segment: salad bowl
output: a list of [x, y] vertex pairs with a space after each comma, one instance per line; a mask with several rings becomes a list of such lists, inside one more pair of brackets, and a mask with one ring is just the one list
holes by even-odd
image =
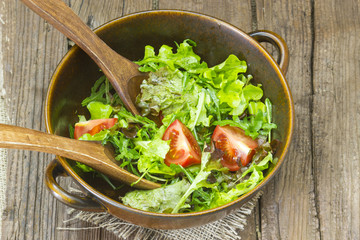
[[[107, 212], [126, 221], [149, 228], [164, 229], [176, 229], [200, 226], [224, 217], [251, 199], [279, 170], [284, 161], [291, 139], [293, 130], [294, 112], [291, 93], [284, 75], [287, 71], [288, 61], [288, 51], [285, 42], [277, 34], [267, 31], [259, 31], [247, 34], [235, 27], [221, 20], [208, 16], [192, 12], [173, 10], [159, 10], [135, 13], [113, 20], [96, 29], [95, 33], [114, 50], [129, 59], [135, 61], [141, 59], [146, 45], [152, 45], [156, 49], [165, 44], [175, 47], [175, 42], [179, 43], [186, 39], [191, 39], [197, 43], [196, 52], [206, 62], [211, 66], [218, 64], [232, 54], [247, 62], [248, 72], [254, 76], [254, 83], [262, 85], [265, 97], [269, 98], [273, 104], [273, 122], [277, 125], [277, 129], [273, 130], [273, 136], [280, 141], [280, 145], [275, 154], [277, 160], [276, 165], [266, 172], [264, 179], [252, 190], [230, 203], [208, 210], [197, 212], [173, 214], [148, 212], [132, 208], [121, 203], [119, 198], [132, 188], [125, 186], [120, 189], [115, 190], [99, 178], [95, 178], [93, 173], [85, 173], [77, 170], [75, 161], [59, 157], [50, 163], [46, 171], [45, 181], [53, 196], [63, 203], [80, 210], [99, 212]], [[74, 45], [64, 57], [59, 64], [52, 77], [48, 91], [45, 110], [47, 132], [54, 134], [69, 137], [69, 125], [74, 125], [78, 120], [78, 115], [86, 115], [85, 109], [81, 105], [82, 100], [88, 96], [95, 82], [102, 74], [95, 63], [78, 47]], [[66, 191], [56, 182], [57, 176], [69, 176], [77, 183], [87, 196], [80, 197]], [[279, 58], [276, 62], [267, 51], [261, 46], [259, 42], [269, 42], [277, 48]]]

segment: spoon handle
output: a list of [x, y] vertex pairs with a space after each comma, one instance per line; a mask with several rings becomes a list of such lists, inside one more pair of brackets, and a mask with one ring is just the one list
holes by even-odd
[[138, 70], [138, 65], [125, 58], [118, 54], [102, 41], [62, 0], [21, 0], [24, 4], [74, 42], [92, 58], [108, 78], [128, 110], [135, 114], [139, 114], [131, 99], [127, 90], [127, 81], [133, 77], [140, 74]]
[[[82, 141], [59, 136], [21, 127], [8, 125], [4, 124], [0, 124], [0, 148], [7, 148], [29, 150], [54, 154], [81, 162], [113, 178], [124, 182], [130, 184], [138, 180], [138, 177], [121, 168], [116, 164], [111, 149], [107, 148], [96, 142]], [[143, 179], [134, 187], [145, 189], [152, 189], [160, 187], [160, 185]]]

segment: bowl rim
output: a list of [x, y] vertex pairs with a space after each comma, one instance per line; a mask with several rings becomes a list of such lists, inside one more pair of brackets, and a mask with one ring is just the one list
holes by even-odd
[[[274, 167], [254, 189], [234, 200], [221, 206], [211, 209], [196, 212], [184, 213], [159, 213], [146, 211], [133, 208], [114, 200], [98, 191], [81, 178], [73, 169], [69, 164], [65, 158], [58, 156], [57, 157], [63, 167], [83, 188], [94, 196], [96, 201], [100, 203], [109, 213], [111, 210], [108, 206], [104, 206], [104, 202], [110, 204], [114, 207], [137, 214], [159, 217], [177, 218], [180, 217], [189, 217], [203, 215], [208, 215], [230, 207], [238, 203], [247, 201], [258, 191], [273, 178], [283, 164], [286, 155], [288, 151], [293, 134], [294, 122], [294, 107], [292, 95], [287, 81], [279, 66], [265, 48], [258, 42], [242, 30], [235, 26], [218, 18], [205, 14], [192, 11], [176, 10], [169, 9], [167, 10], [150, 10], [131, 13], [111, 20], [92, 30], [97, 34], [105, 28], [123, 21], [146, 15], [165, 14], [190, 15], [194, 17], [215, 21], [224, 26], [238, 33], [261, 52], [262, 54], [271, 65], [279, 78], [289, 103], [289, 113], [288, 117], [289, 121], [289, 133], [285, 138], [284, 149], [278, 158], [278, 162]], [[80, 50], [80, 49], [76, 44], [65, 54], [57, 66], [51, 78], [46, 98], [45, 109], [45, 122], [47, 132], [54, 134], [50, 119], [50, 100], [53, 94], [53, 90], [58, 75], [61, 71], [64, 64], [68, 59], [72, 57], [73, 53]]]

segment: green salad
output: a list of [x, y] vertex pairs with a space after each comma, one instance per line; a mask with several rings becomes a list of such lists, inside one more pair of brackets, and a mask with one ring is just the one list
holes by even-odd
[[[263, 90], [260, 84], [255, 85], [251, 83], [253, 77], [247, 73], [247, 63], [230, 54], [225, 61], [211, 68], [192, 50], [197, 44], [188, 39], [177, 45], [174, 52], [171, 46], [164, 45], [156, 52], [152, 46], [146, 46], [144, 58], [136, 63], [140, 65], [139, 71], [149, 72], [149, 77], [141, 85], [141, 92], [137, 98], [136, 103], [142, 114], [135, 116], [127, 111], [104, 75], [92, 87], [90, 96], [83, 100], [82, 105], [87, 108], [90, 114], [90, 119], [79, 115], [79, 121], [71, 131], [75, 139], [100, 141], [104, 144], [109, 143], [115, 147], [116, 159], [121, 167], [142, 178], [162, 184], [161, 188], [150, 190], [132, 190], [119, 198], [122, 203], [131, 207], [152, 212], [179, 213], [194, 212], [214, 208], [230, 202], [251, 190], [262, 181], [267, 170], [276, 164], [276, 160], [273, 156], [276, 144], [271, 135], [271, 130], [277, 127], [272, 121], [272, 105], [269, 99], [263, 97]], [[78, 162], [76, 166], [85, 172], [95, 172], [92, 168]], [[116, 186], [104, 175], [96, 173], [101, 176], [115, 189], [122, 186]]]

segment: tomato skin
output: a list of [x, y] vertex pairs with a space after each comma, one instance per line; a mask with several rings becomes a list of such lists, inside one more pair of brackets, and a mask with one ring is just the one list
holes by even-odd
[[169, 167], [171, 163], [186, 167], [195, 164], [201, 164], [201, 150], [195, 138], [189, 129], [182, 123], [178, 120], [175, 120], [166, 130], [163, 136], [162, 140], [170, 140], [170, 149], [165, 158], [165, 162]]
[[241, 161], [241, 165], [244, 166], [248, 165], [252, 158], [255, 153], [255, 149], [258, 147], [258, 143], [250, 137], [246, 135], [244, 131], [238, 127], [228, 126], [229, 125], [223, 126], [217, 125], [215, 129], [213, 134], [212, 139], [215, 144], [215, 147], [223, 151], [225, 153], [222, 157], [221, 162], [223, 166], [229, 168], [230, 171], [236, 171], [240, 169], [238, 162]]
[[75, 139], [79, 139], [83, 134], [89, 133], [90, 135], [94, 135], [102, 130], [111, 128], [112, 127], [117, 123], [118, 119], [116, 118], [111, 118], [109, 119], [99, 119], [91, 120], [84, 122], [77, 123], [75, 124], [74, 137]]

